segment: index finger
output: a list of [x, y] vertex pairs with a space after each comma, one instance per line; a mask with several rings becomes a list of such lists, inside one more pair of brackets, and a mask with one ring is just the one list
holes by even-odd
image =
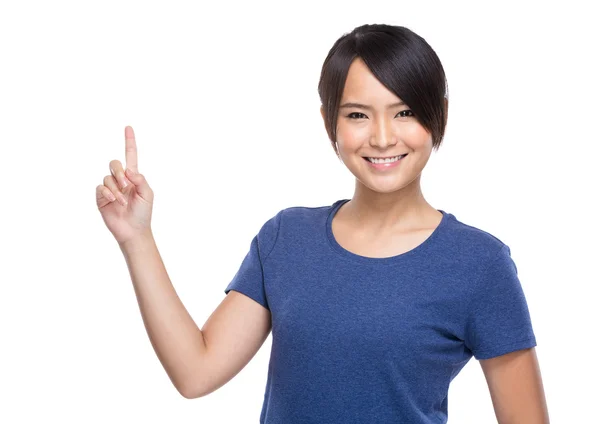
[[133, 130], [132, 126], [125, 126], [125, 139], [126, 143], [125, 149], [126, 163], [126, 167], [130, 169], [135, 173], [138, 173], [137, 147]]

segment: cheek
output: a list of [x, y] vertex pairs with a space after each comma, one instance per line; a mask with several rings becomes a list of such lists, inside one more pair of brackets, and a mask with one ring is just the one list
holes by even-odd
[[366, 125], [362, 127], [358, 125], [347, 125], [343, 123], [340, 123], [337, 128], [337, 138], [338, 142], [343, 144], [346, 146], [350, 146], [360, 144], [362, 144], [369, 139], [369, 131]]
[[414, 125], [406, 126], [404, 129], [402, 137], [400, 136], [403, 141], [412, 148], [416, 150], [424, 148], [431, 144], [432, 140], [432, 136], [423, 126], [418, 123], [414, 123]]

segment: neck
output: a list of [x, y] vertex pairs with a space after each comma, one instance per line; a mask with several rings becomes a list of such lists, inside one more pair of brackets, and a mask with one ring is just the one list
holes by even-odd
[[415, 227], [425, 220], [431, 219], [432, 215], [438, 216], [439, 212], [426, 201], [421, 191], [419, 176], [406, 186], [399, 190], [387, 193], [375, 192], [356, 179], [355, 192], [350, 202], [345, 205], [348, 215], [358, 226], [375, 231], [382, 231]]

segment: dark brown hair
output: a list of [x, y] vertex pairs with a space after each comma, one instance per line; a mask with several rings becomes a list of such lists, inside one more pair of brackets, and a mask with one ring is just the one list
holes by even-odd
[[373, 74], [382, 84], [406, 103], [422, 126], [432, 134], [433, 149], [437, 150], [441, 144], [446, 127], [448, 111], [448, 99], [447, 82], [442, 64], [434, 50], [423, 38], [405, 27], [382, 24], [366, 24], [358, 27], [338, 39], [331, 48], [324, 62], [318, 86], [318, 91], [324, 111], [326, 129], [332, 145], [337, 155], [336, 142], [336, 134], [338, 111], [349, 68], [353, 60], [360, 57]]

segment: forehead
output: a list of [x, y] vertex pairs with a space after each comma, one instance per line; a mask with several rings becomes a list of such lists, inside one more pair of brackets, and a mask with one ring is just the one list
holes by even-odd
[[342, 102], [351, 101], [357, 101], [373, 104], [381, 102], [390, 103], [402, 100], [392, 92], [387, 89], [372, 73], [361, 58], [356, 58], [350, 65], [342, 97]]

